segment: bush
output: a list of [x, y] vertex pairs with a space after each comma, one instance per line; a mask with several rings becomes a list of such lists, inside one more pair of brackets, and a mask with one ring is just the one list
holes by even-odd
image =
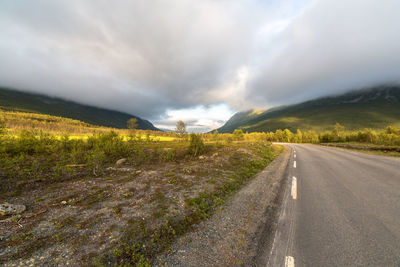
[[235, 129], [233, 133], [233, 135], [235, 139], [235, 140], [239, 141], [240, 140], [244, 140], [244, 134], [242, 130], [240, 129]]
[[400, 130], [399, 130], [396, 128], [392, 126], [388, 126], [387, 128], [386, 126], [385, 133], [388, 134], [400, 135]]
[[122, 137], [121, 137], [115, 132], [111, 131], [110, 133], [104, 133], [96, 134], [88, 138], [87, 143], [88, 141], [89, 148], [96, 151], [97, 150], [104, 152], [105, 156], [110, 159], [108, 160], [111, 162], [121, 157], [125, 157], [128, 153], [129, 147], [128, 143], [123, 141]]
[[357, 135], [357, 140], [358, 142], [369, 143], [374, 143], [375, 140], [376, 142], [376, 136], [375, 132], [370, 129], [366, 129], [363, 131], [359, 131]]
[[189, 153], [193, 155], [194, 156], [196, 156], [204, 152], [205, 148], [205, 146], [201, 138], [201, 136], [193, 133], [190, 136]]

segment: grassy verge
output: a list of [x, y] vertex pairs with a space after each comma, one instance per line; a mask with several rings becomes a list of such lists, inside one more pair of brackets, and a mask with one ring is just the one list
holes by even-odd
[[105, 257], [97, 262], [101, 265], [107, 263], [115, 263], [120, 266], [127, 266], [131, 265], [144, 266], [150, 266], [152, 259], [159, 253], [167, 249], [176, 238], [191, 230], [193, 225], [211, 216], [218, 206], [222, 205], [226, 199], [238, 190], [245, 183], [252, 177], [263, 169], [278, 155], [282, 152], [282, 147], [273, 147], [267, 144], [256, 143], [249, 146], [257, 157], [252, 159], [243, 156], [242, 152], [233, 153], [229, 158], [226, 170], [232, 170], [231, 176], [212, 191], [203, 191], [199, 193], [197, 197], [185, 199], [186, 209], [184, 213], [177, 216], [165, 216], [162, 223], [157, 227], [153, 228], [150, 222], [154, 219], [149, 217], [149, 221], [140, 221], [132, 222], [124, 234], [124, 237], [120, 246], [114, 249], [112, 254]]

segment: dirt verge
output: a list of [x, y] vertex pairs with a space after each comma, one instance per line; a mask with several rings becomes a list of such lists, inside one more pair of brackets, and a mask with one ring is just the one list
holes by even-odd
[[232, 195], [280, 154], [282, 148], [265, 143], [240, 142], [216, 146], [198, 157], [192, 156], [169, 161], [157, 161], [146, 164], [140, 164], [129, 158], [121, 165], [103, 166], [102, 175], [91, 177], [82, 177], [44, 184], [23, 190], [15, 195], [4, 197], [7, 202], [26, 205], [26, 212], [15, 216], [0, 216], [0, 265], [11, 266], [21, 265], [26, 266], [90, 266], [94, 265], [129, 266], [134, 265], [147, 266], [153, 263], [155, 257], [170, 247], [175, 240], [193, 228], [192, 226], [212, 215]]
[[185, 235], [176, 242], [167, 253], [162, 254], [158, 257], [156, 265], [161, 266], [221, 266], [244, 265], [251, 265], [256, 257], [258, 248], [257, 244], [264, 242], [268, 243], [271, 238], [273, 231], [277, 212], [283, 194], [290, 149], [286, 147], [284, 152], [250, 182], [236, 194], [208, 220], [201, 223], [196, 227], [196, 230]]

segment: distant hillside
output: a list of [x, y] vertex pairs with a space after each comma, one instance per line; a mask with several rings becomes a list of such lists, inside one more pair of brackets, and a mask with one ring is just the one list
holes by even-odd
[[79, 120], [94, 125], [118, 128], [126, 128], [126, 121], [133, 117], [138, 119], [138, 129], [153, 130], [158, 130], [153, 124], [136, 116], [121, 112], [94, 107], [76, 103], [74, 102], [42, 95], [0, 88], [0, 109], [28, 112], [38, 113], [64, 117]]
[[231, 132], [235, 129], [241, 129], [248, 132], [261, 131], [275, 131], [278, 129], [288, 129], [295, 132], [297, 129], [306, 130], [313, 130], [320, 131], [332, 129], [332, 126], [337, 122], [345, 126], [346, 130], [355, 130], [367, 128], [378, 129], [382, 129], [388, 125], [400, 127], [400, 87], [396, 86], [382, 86], [373, 88], [353, 91], [343, 95], [320, 98], [298, 104], [287, 106], [283, 106], [263, 111], [252, 111], [240, 112], [231, 117], [218, 131], [224, 133]]

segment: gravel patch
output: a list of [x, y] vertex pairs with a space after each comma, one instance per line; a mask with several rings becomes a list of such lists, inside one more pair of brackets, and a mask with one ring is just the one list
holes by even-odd
[[[195, 230], [185, 235], [172, 245], [169, 251], [159, 256], [154, 264], [157, 266], [226, 266], [251, 265], [252, 259], [256, 256], [257, 252], [258, 244], [268, 242], [273, 231], [276, 215], [286, 179], [286, 170], [289, 159], [289, 150], [286, 146], [284, 152], [237, 193], [233, 196], [209, 219], [197, 225]], [[264, 234], [261, 238], [260, 233]]]

